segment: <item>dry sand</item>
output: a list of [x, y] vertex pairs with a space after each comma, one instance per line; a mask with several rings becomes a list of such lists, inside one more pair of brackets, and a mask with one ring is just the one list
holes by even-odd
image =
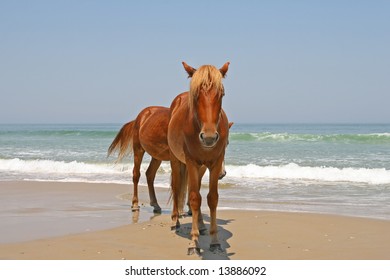
[[[148, 199], [143, 186], [140, 199], [144, 204], [138, 213], [131, 213], [128, 201], [119, 199], [129, 190], [130, 186], [102, 184], [19, 182], [0, 182], [0, 259], [54, 259], [58, 260], [69, 259], [143, 259], [148, 260], [169, 259], [182, 260], [205, 259], [254, 259], [281, 260], [302, 259], [306, 260], [371, 259], [390, 260], [390, 221], [319, 214], [229, 210], [218, 212], [219, 237], [225, 253], [217, 254], [209, 253], [209, 236], [201, 236], [200, 241], [202, 257], [186, 255], [192, 218], [188, 217], [181, 219], [182, 227], [178, 232], [170, 230], [170, 206], [165, 204], [168, 194], [168, 190], [162, 189], [157, 191], [160, 204], [164, 209], [162, 215], [153, 215], [151, 209], [146, 203]], [[208, 212], [204, 211], [205, 222], [208, 226]]]

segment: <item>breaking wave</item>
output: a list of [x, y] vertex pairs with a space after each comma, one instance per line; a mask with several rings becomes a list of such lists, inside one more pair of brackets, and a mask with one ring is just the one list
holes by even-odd
[[[226, 169], [228, 173], [227, 178], [257, 179], [302, 180], [310, 180], [326, 182], [336, 182], [338, 181], [373, 184], [390, 184], [390, 170], [382, 168], [354, 168], [350, 167], [342, 168], [320, 166], [320, 167], [301, 166], [294, 163], [290, 163], [285, 165], [275, 166], [271, 165], [263, 166], [253, 164], [243, 165], [227, 165]], [[130, 182], [132, 166], [131, 164], [97, 164], [80, 162], [74, 161], [70, 162], [46, 160], [24, 160], [16, 158], [14, 159], [0, 159], [0, 176], [4, 177], [4, 174], [14, 173], [19, 175], [22, 174], [35, 174], [34, 178], [44, 178], [49, 175], [57, 174], [61, 180], [67, 177], [82, 178], [81, 181], [96, 181], [96, 178], [100, 178], [104, 181], [111, 182], [122, 178], [124, 182]], [[169, 178], [170, 170], [169, 163], [163, 163], [159, 170], [159, 174]], [[143, 172], [147, 169], [148, 163], [142, 163], [141, 172]]]
[[248, 141], [271, 142], [291, 142], [295, 141], [306, 142], [329, 142], [352, 143], [360, 143], [373, 144], [377, 143], [386, 144], [386, 143], [390, 144], [390, 133], [381, 133], [359, 134], [331, 134], [327, 135], [317, 134], [303, 134], [281, 133], [276, 133], [265, 132], [261, 133], [230, 133], [230, 141]]

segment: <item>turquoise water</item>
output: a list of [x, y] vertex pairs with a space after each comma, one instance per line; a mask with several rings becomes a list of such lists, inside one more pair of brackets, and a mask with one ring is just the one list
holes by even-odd
[[[220, 208], [257, 209], [329, 213], [390, 219], [390, 124], [348, 124], [344, 125], [318, 124], [255, 124], [234, 124], [230, 132], [230, 142], [225, 157], [227, 175], [220, 183]], [[76, 182], [131, 183], [132, 158], [128, 157], [123, 163], [115, 164], [115, 157], [107, 158], [107, 149], [122, 124], [58, 125], [4, 125], [0, 126], [0, 181], [18, 180]], [[169, 163], [163, 163], [156, 178], [156, 185], [169, 189], [170, 171]], [[141, 169], [146, 170], [149, 159], [147, 155]], [[202, 193], [206, 194], [207, 180], [206, 176]], [[141, 176], [141, 183], [146, 184], [145, 176]]]

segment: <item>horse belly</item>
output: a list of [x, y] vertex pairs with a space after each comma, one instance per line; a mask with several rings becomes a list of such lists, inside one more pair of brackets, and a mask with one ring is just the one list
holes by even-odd
[[168, 145], [159, 143], [151, 143], [153, 144], [146, 143], [142, 143], [141, 141], [142, 148], [151, 156], [156, 159], [163, 161], [169, 161], [170, 159], [169, 149]]
[[169, 115], [169, 110], [167, 115], [166, 113], [158, 115], [156, 113], [151, 115], [142, 125], [139, 132], [139, 138], [141, 145], [146, 152], [153, 157], [159, 160], [166, 161], [170, 159], [168, 142], [167, 141], [167, 135]]

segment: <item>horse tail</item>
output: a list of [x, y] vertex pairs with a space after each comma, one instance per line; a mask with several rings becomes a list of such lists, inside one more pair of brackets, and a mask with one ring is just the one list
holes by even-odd
[[118, 153], [118, 157], [117, 161], [121, 161], [125, 156], [131, 154], [132, 150], [133, 137], [133, 133], [135, 121], [131, 121], [122, 126], [122, 127], [111, 144], [108, 149], [108, 155], [106, 156], [109, 156], [116, 151], [120, 151]]
[[[173, 190], [172, 186], [171, 187], [170, 198], [169, 196], [168, 203], [172, 201], [174, 194], [175, 196], [174, 192], [177, 192], [178, 203], [177, 208], [180, 215], [184, 214], [184, 209], [187, 191], [188, 180], [188, 176], [187, 169], [185, 164], [181, 163], [180, 166], [180, 178], [181, 178], [180, 182], [180, 186], [178, 186], [178, 189]], [[171, 184], [172, 184], [172, 173], [171, 175]]]
[[179, 212], [180, 214], [184, 214], [184, 207], [186, 203], [186, 199], [188, 180], [188, 174], [186, 166], [183, 164], [182, 164], [180, 172], [181, 178], [182, 178], [180, 187], [179, 196], [178, 206]]

